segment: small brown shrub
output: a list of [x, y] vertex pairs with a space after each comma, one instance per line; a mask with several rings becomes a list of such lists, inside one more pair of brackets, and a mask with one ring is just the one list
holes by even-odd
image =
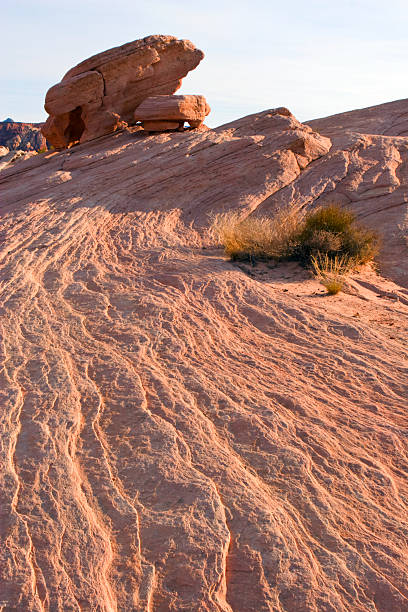
[[272, 217], [259, 217], [252, 215], [242, 219], [242, 213], [234, 212], [216, 215], [212, 220], [211, 233], [215, 239], [224, 246], [225, 253], [233, 260], [258, 259], [294, 259], [306, 266], [313, 266], [313, 258], [326, 256], [331, 260], [341, 261], [343, 256], [354, 262], [355, 267], [373, 259], [377, 252], [379, 240], [376, 233], [357, 224], [354, 213], [335, 204], [306, 213], [291, 208], [278, 210]]

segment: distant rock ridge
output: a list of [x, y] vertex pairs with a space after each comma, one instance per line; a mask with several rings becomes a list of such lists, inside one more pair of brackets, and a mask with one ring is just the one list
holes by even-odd
[[82, 62], [67, 72], [60, 83], [50, 88], [45, 98], [45, 109], [50, 115], [42, 129], [44, 135], [55, 148], [65, 148], [77, 142], [84, 142], [107, 134], [134, 122], [134, 110], [149, 96], [173, 94], [181, 86], [182, 78], [199, 64], [204, 54], [188, 40], [180, 40], [172, 36], [152, 35], [100, 53]]
[[349, 111], [304, 122], [314, 129], [324, 134], [338, 134], [351, 131], [364, 134], [379, 135], [398, 137], [408, 137], [408, 99], [402, 99], [386, 103]]
[[4, 121], [0, 122], [0, 146], [4, 146], [10, 150], [37, 151], [48, 148], [45, 136], [41, 133], [41, 127], [43, 124], [16, 122], [9, 118]]

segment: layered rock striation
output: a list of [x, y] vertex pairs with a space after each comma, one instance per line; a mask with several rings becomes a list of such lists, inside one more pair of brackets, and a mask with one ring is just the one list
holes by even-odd
[[128, 123], [134, 123], [133, 115], [136, 108], [149, 96], [172, 94], [180, 87], [182, 78], [199, 64], [204, 54], [188, 40], [180, 40], [171, 36], [155, 35], [131, 42], [96, 55], [82, 62], [67, 72], [60, 83], [52, 87], [47, 93], [44, 107], [50, 116], [43, 127], [43, 133], [49, 142], [57, 148], [63, 148], [77, 142], [84, 142], [112, 132]]
[[[387, 257], [396, 243], [392, 235], [407, 217], [408, 138], [339, 132], [327, 137], [298, 122], [286, 108], [254, 114], [213, 130], [143, 136], [141, 129], [124, 131], [60, 152], [38, 155], [0, 173], [0, 421], [1, 439], [0, 576], [2, 607], [18, 612], [53, 610], [172, 612], [405, 612], [408, 606], [406, 541], [408, 533], [408, 447], [407, 442], [408, 296], [398, 269]], [[247, 215], [279, 205], [308, 207], [337, 194], [373, 226], [388, 232], [380, 259], [390, 278], [362, 271], [346, 293], [328, 299], [301, 269], [258, 267], [245, 270], [225, 260], [206, 231], [212, 214], [232, 210]], [[400, 248], [400, 262], [407, 262], [408, 250]]]

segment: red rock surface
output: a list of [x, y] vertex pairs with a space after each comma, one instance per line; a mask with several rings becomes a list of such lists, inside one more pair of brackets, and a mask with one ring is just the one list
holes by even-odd
[[46, 140], [41, 131], [42, 124], [35, 124], [6, 121], [0, 123], [0, 146], [4, 146], [11, 150], [37, 151], [47, 148]]
[[[241, 268], [226, 261], [220, 249], [212, 248], [206, 230], [209, 213], [238, 208], [248, 212], [271, 207], [272, 200], [316, 197], [340, 187], [342, 174], [346, 195], [359, 214], [378, 227], [401, 220], [408, 206], [398, 199], [389, 207], [389, 197], [408, 184], [403, 148], [406, 138], [356, 135], [354, 149], [345, 135], [331, 141], [297, 122], [285, 108], [253, 115], [214, 130], [142, 137], [140, 131], [123, 132], [58, 153], [37, 156], [0, 173], [1, 375], [0, 391], [2, 447], [0, 538], [1, 599], [4, 610], [299, 612], [403, 612], [407, 610], [408, 462], [407, 433], [408, 295], [403, 286], [367, 270], [352, 278], [346, 293], [327, 299], [317, 282], [296, 266]], [[400, 279], [399, 270], [387, 260], [393, 241], [382, 248], [390, 276]], [[403, 159], [396, 167], [396, 148]], [[406, 262], [406, 246], [399, 259]]]
[[204, 56], [203, 52], [198, 49], [188, 40], [179, 40], [172, 36], [156, 35], [134, 41], [98, 54], [82, 62], [67, 72], [60, 83], [50, 88], [46, 95], [45, 109], [50, 115], [43, 128], [43, 133], [51, 144], [57, 148], [63, 148], [79, 141], [85, 142], [115, 131], [126, 123], [134, 123], [133, 114], [135, 109], [149, 96], [174, 93], [181, 85], [182, 80], [188, 72], [196, 67]]

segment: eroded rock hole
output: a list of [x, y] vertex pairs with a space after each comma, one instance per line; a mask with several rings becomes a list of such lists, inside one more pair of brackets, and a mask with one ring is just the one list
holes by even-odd
[[69, 122], [68, 127], [64, 130], [64, 134], [69, 144], [74, 143], [79, 141], [85, 129], [85, 125], [82, 119], [82, 108], [83, 107], [79, 106], [70, 112], [69, 117]]

